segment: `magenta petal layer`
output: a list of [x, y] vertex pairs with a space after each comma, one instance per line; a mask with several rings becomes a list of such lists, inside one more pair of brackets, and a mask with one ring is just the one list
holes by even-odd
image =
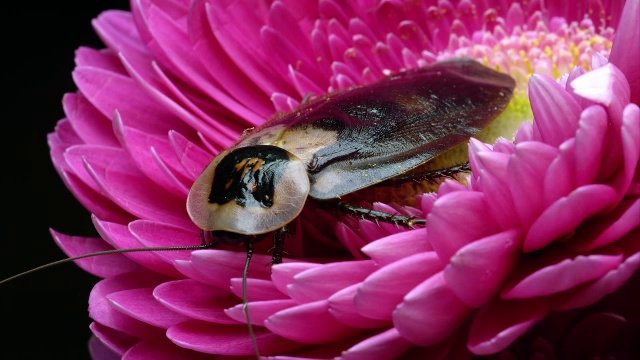
[[462, 324], [471, 311], [455, 294], [447, 284], [442, 273], [438, 273], [416, 287], [406, 295], [403, 301], [392, 314], [395, 327], [404, 338], [417, 345], [426, 346], [434, 345], [444, 340], [455, 332], [458, 327]]
[[245, 272], [246, 247], [225, 245], [195, 251], [177, 250], [132, 252], [77, 260], [82, 269], [102, 278], [88, 297], [94, 338], [89, 345], [94, 358], [152, 359], [257, 356], [247, 324], [247, 311], [260, 356], [278, 359], [468, 359], [489, 354], [498, 358], [567, 358], [570, 353], [589, 358], [633, 355], [629, 334], [636, 334], [640, 253], [640, 96], [638, 0], [589, 1], [585, 3], [445, 0], [407, 1], [266, 1], [200, 0], [190, 1], [132, 1], [130, 11], [105, 11], [91, 23], [106, 49], [79, 48], [72, 77], [78, 90], [62, 98], [65, 116], [48, 137], [52, 162], [65, 185], [91, 214], [98, 236], [82, 237], [51, 231], [54, 239], [69, 257], [103, 250], [198, 245], [211, 237], [190, 221], [185, 202], [194, 180], [219, 153], [236, 144], [245, 131], [298, 106], [307, 99], [379, 80], [386, 76], [454, 57], [468, 57], [512, 76], [517, 82], [512, 101], [495, 128], [470, 140], [467, 147], [470, 171], [426, 184], [376, 188], [343, 196], [380, 212], [409, 214], [427, 222], [412, 229], [347, 216], [310, 199], [288, 228], [282, 264], [272, 264], [273, 243], [270, 236], [252, 243], [253, 257]]

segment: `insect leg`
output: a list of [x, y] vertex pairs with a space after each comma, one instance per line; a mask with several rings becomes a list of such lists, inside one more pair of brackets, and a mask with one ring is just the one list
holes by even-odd
[[277, 264], [282, 263], [282, 259], [284, 248], [284, 242], [287, 235], [289, 234], [286, 226], [274, 231], [274, 246], [273, 248], [271, 264]]
[[201, 246], [205, 247], [210, 248], [216, 247], [219, 243], [213, 236], [212, 232], [203, 230], [201, 232]]
[[305, 104], [311, 99], [312, 95], [311, 93], [307, 93], [301, 101], [301, 105]]
[[342, 213], [378, 222], [380, 221], [403, 226], [407, 228], [412, 228], [415, 226], [421, 226], [425, 225], [426, 221], [425, 219], [419, 219], [414, 216], [410, 216], [388, 213], [367, 208], [352, 205], [346, 202], [342, 201], [337, 203], [337, 207]]
[[462, 172], [470, 171], [469, 162], [456, 165], [446, 168], [413, 173], [403, 174], [381, 182], [374, 186], [396, 186], [410, 182], [421, 181], [432, 181], [440, 178], [451, 177]]

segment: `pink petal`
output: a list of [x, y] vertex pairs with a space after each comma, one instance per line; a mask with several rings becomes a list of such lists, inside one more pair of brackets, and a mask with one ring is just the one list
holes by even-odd
[[89, 186], [73, 173], [63, 171], [60, 175], [67, 188], [71, 190], [75, 198], [92, 214], [106, 221], [121, 223], [127, 223], [135, 217], [117, 205], [98, 191]]
[[535, 124], [539, 130], [542, 141], [553, 146], [557, 146], [567, 139], [574, 136], [579, 114], [581, 109], [575, 100], [558, 84], [552, 79], [543, 75], [533, 74], [529, 82], [529, 92], [531, 107], [535, 120]]
[[[246, 252], [241, 252], [212, 249], [206, 250], [200, 250], [191, 252], [191, 262], [193, 269], [202, 275], [202, 280], [206, 279], [206, 282], [217, 287], [228, 291], [231, 279], [241, 277], [243, 273], [246, 256]], [[270, 268], [264, 265], [268, 265], [272, 257], [258, 254], [254, 254], [253, 259], [250, 265], [248, 274], [251, 278], [268, 279], [270, 275]]]
[[624, 108], [622, 116], [622, 125], [620, 131], [621, 144], [624, 170], [622, 172], [618, 171], [617, 178], [612, 181], [612, 185], [617, 189], [620, 195], [627, 192], [631, 183], [639, 183], [634, 179], [640, 159], [640, 108], [634, 104], [630, 104]]
[[437, 199], [437, 195], [433, 193], [427, 193], [425, 194], [419, 195], [416, 199], [417, 203], [417, 207], [421, 209], [423, 213], [423, 214], [427, 214], [432, 211], [433, 205]]
[[[350, 77], [344, 74], [344, 73], [340, 73], [334, 77], [334, 81], [332, 81], [332, 88], [335, 89], [340, 90], [344, 90], [355, 86], [358, 82], [353, 78], [357, 79], [360, 77]], [[336, 64], [344, 65], [344, 68], [348, 66], [343, 64], [337, 63], [333, 63]]]
[[443, 269], [444, 264], [434, 251], [418, 253], [395, 262], [382, 268], [369, 276], [360, 286], [353, 300], [355, 306], [359, 313], [373, 319], [392, 320], [392, 313], [402, 301], [406, 294], [419, 284]]
[[[615, 269], [610, 271], [600, 278], [575, 292], [568, 300], [555, 307], [555, 309], [562, 310], [581, 308], [588, 306], [598, 301], [608, 294], [612, 293], [622, 287], [640, 268], [640, 251], [624, 261], [620, 266]], [[634, 235], [636, 240], [639, 235], [637, 231]]]
[[[110, 221], [122, 222], [126, 222], [132, 219], [133, 217], [99, 192], [94, 181], [87, 176], [86, 179], [91, 180], [88, 185], [85, 180], [77, 176], [66, 161], [66, 145], [62, 144], [59, 133], [55, 133], [48, 136], [49, 145], [51, 149], [51, 155], [53, 163], [67, 188], [71, 190], [74, 195], [87, 210], [95, 215]], [[69, 127], [68, 121], [63, 120], [58, 123], [57, 129]], [[85, 168], [81, 166], [82, 173], [86, 174]]]
[[400, 358], [407, 359], [418, 359], [441, 360], [455, 359], [466, 360], [472, 360], [472, 355], [467, 348], [466, 344], [467, 336], [466, 326], [463, 331], [459, 331], [436, 345], [424, 347], [418, 346], [414, 346], [404, 353]]
[[[460, 248], [477, 239], [499, 232], [496, 222], [489, 214], [486, 199], [483, 193], [467, 191], [458, 191], [446, 195], [439, 198], [434, 205], [433, 209], [426, 219], [429, 224], [428, 237], [434, 249], [444, 261], [449, 260]], [[465, 226], [459, 226], [460, 219], [465, 219]]]
[[344, 288], [360, 282], [378, 268], [372, 260], [366, 261], [350, 261], [330, 263], [304, 271], [295, 275], [291, 284], [287, 286], [287, 294], [294, 300], [300, 303], [311, 302], [326, 299], [336, 292]]
[[[606, 152], [603, 153], [603, 159], [600, 165], [597, 181], [602, 183], [606, 182], [616, 189], [621, 197], [628, 190], [636, 169], [638, 160], [640, 157], [640, 111], [637, 105], [633, 104], [620, 104], [618, 101], [616, 104], [624, 106], [624, 109], [611, 107], [607, 108], [608, 115], [608, 141], [609, 145]], [[611, 114], [617, 111], [621, 113]]]
[[286, 263], [274, 265], [272, 268], [271, 277], [272, 282], [278, 290], [284, 294], [288, 294], [288, 286], [293, 283], [293, 280], [296, 275], [310, 269], [321, 267], [322, 265], [313, 263], [299, 262], [293, 262], [289, 263]]
[[430, 244], [426, 241], [424, 229], [417, 229], [413, 230], [401, 232], [380, 239], [370, 243], [363, 247], [361, 251], [367, 255], [381, 267], [415, 253], [431, 251], [433, 250]]
[[[515, 153], [515, 146], [517, 142], [501, 137], [499, 137], [495, 142], [493, 146], [493, 151], [501, 154], [512, 155]], [[528, 125], [529, 126], [532, 124], [528, 122], [523, 122], [520, 126], [519, 130]]]
[[[148, 248], [161, 247], [199, 246], [201, 242], [201, 232], [195, 229], [195, 226], [190, 229], [186, 229], [168, 224], [145, 220], [136, 220], [128, 223], [128, 228], [131, 234], [143, 245]], [[169, 264], [178, 259], [187, 260], [190, 256], [190, 251], [186, 250], [176, 250], [174, 251], [157, 251], [156, 255], [165, 259]]]
[[533, 124], [529, 122], [523, 122], [520, 126], [515, 135], [514, 136], [516, 144], [528, 141], [534, 140], [534, 135]]
[[[193, 89], [173, 78], [171, 73], [154, 61], [149, 69], [150, 73], [145, 75], [154, 77], [154, 81], [150, 80], [150, 84], [140, 83], [146, 87], [155, 86], [152, 93], [162, 99], [160, 103], [167, 104], [182, 119], [201, 134], [207, 136], [209, 140], [213, 140], [225, 147], [229, 147], [239, 136], [246, 127], [244, 118], [234, 117], [229, 108], [222, 105], [230, 102], [227, 97], [225, 103], [220, 103], [203, 100], [196, 97], [188, 96]], [[136, 80], [142, 80], [138, 77], [145, 74], [132, 74]], [[128, 63], [123, 59], [124, 64], [129, 69]], [[250, 113], [250, 117], [254, 119], [255, 115]], [[240, 111], [247, 113], [242, 107]], [[233, 103], [228, 105], [233, 107]]]
[[[564, 88], [566, 92], [572, 96], [572, 97], [577, 103], [583, 109], [593, 105], [593, 102], [586, 99], [576, 94], [573, 90], [569, 85], [572, 81], [579, 77], [583, 75], [586, 71], [581, 67], [576, 66], [568, 74], [564, 74], [558, 81], [560, 85]], [[592, 69], [599, 67], [594, 60], [596, 57], [592, 55]], [[603, 62], [600, 66], [606, 65], [609, 61], [605, 58], [603, 58], [602, 61]]]
[[513, 229], [477, 240], [460, 249], [450, 260], [450, 264], [444, 269], [444, 276], [447, 283], [456, 294], [467, 306], [477, 308], [489, 301], [498, 291], [503, 283], [516, 265], [519, 256], [522, 237], [522, 230]]
[[341, 359], [348, 360], [382, 360], [396, 358], [412, 347], [413, 345], [406, 340], [398, 333], [396, 329], [392, 328], [379, 334], [370, 337], [350, 348], [341, 354]]
[[[251, 323], [254, 325], [264, 326], [265, 321], [271, 316], [283, 310], [291, 308], [298, 305], [295, 301], [288, 299], [284, 299], [280, 300], [258, 301], [248, 303], [247, 306]], [[224, 311], [231, 318], [238, 322], [247, 324], [246, 316], [244, 310], [244, 304], [238, 304]]]
[[612, 250], [603, 254], [579, 255], [574, 257], [570, 254], [564, 254], [557, 252], [551, 255], [533, 260], [518, 269], [504, 286], [501, 297], [506, 299], [529, 298], [544, 296], [561, 292], [570, 289], [586, 282], [598, 279], [621, 264], [623, 260], [623, 254], [619, 251]]
[[[288, 299], [289, 297], [278, 290], [272, 281], [268, 280], [248, 278], [247, 281], [247, 298], [249, 302], [258, 301]], [[242, 283], [242, 279], [234, 278], [231, 281], [231, 292], [235, 294], [240, 300], [243, 296]]]
[[221, 324], [237, 324], [237, 322], [226, 315], [225, 309], [235, 305], [240, 301], [237, 297], [223, 290], [213, 287], [205, 285], [193, 280], [180, 280], [162, 283], [153, 290], [153, 295], [158, 302], [175, 312], [194, 319]]
[[[113, 276], [124, 273], [143, 269], [140, 265], [130, 260], [120, 253], [107, 256], [97, 256], [74, 261], [76, 264], [89, 273], [102, 278]], [[101, 251], [113, 250], [113, 247], [109, 245], [103, 240], [99, 238], [90, 238], [66, 235], [50, 229], [51, 235], [58, 246], [70, 257], [78, 256]]]
[[[492, 155], [493, 153], [493, 147], [475, 138], [470, 138], [468, 146], [469, 156], [469, 161], [470, 165], [474, 171], [488, 166], [495, 171], [499, 171], [501, 167], [507, 167], [506, 166], [506, 162], [509, 160], [504, 158], [504, 154], [499, 153], [494, 157], [486, 155]], [[484, 158], [480, 158], [481, 154], [486, 156]], [[487, 160], [487, 164], [482, 160]], [[499, 165], [505, 162], [502, 166]]]
[[[117, 249], [124, 249], [143, 248], [142, 244], [136, 239], [126, 226], [99, 220], [92, 216], [93, 223], [96, 229], [102, 238]], [[180, 273], [176, 270], [172, 264], [154, 252], [141, 251], [139, 252], [132, 252], [124, 253], [124, 256], [131, 259], [147, 268], [152, 270], [158, 273], [168, 275], [176, 278], [181, 277]]]
[[90, 159], [85, 159], [85, 166], [87, 171], [105, 193], [116, 203], [129, 212], [139, 217], [182, 226], [187, 228], [193, 225], [186, 212], [184, 204], [185, 199], [173, 194], [169, 193], [151, 181], [129, 162], [113, 157], [112, 158]]
[[301, 305], [281, 311], [270, 317], [265, 321], [265, 325], [268, 329], [281, 336], [299, 342], [306, 343], [319, 344], [336, 341], [353, 336], [358, 333], [357, 329], [343, 325], [334, 318], [329, 312], [329, 305], [326, 300]]
[[92, 21], [92, 26], [103, 42], [114, 52], [136, 53], [140, 57], [150, 60], [151, 55], [139, 36], [130, 36], [143, 29], [137, 28], [133, 18], [132, 13], [118, 10], [109, 10], [101, 13], [97, 18]]
[[489, 210], [502, 230], [521, 226], [510, 192], [504, 190], [508, 184], [492, 173], [488, 173], [486, 170], [482, 169], [474, 173], [476, 173], [482, 180], [482, 192], [492, 199], [488, 204]]
[[576, 174], [576, 152], [575, 148], [576, 144], [575, 138], [571, 138], [563, 142], [559, 147], [560, 153], [551, 163], [545, 175], [543, 186], [544, 191], [543, 198], [543, 205], [546, 207], [562, 197], [567, 195], [577, 187]]
[[139, 28], [138, 32], [147, 49], [151, 52], [152, 56], [164, 67], [170, 69], [172, 73], [181, 74], [180, 70], [173, 59], [166, 55], [170, 50], [163, 46], [161, 42], [154, 38], [165, 36], [171, 38], [171, 35], [160, 32], [154, 33], [151, 28], [151, 23], [160, 21], [155, 17], [166, 17], [164, 26], [177, 34], [172, 36], [177, 37], [187, 32], [187, 23], [186, 14], [189, 9], [187, 4], [183, 3], [172, 3], [166, 2], [160, 3], [156, 3], [149, 1], [143, 1], [131, 7], [134, 14], [134, 20]]
[[393, 313], [393, 322], [400, 335], [414, 344], [421, 346], [431, 346], [439, 343], [449, 337], [458, 329], [471, 313], [471, 309], [461, 302], [446, 282], [442, 271], [423, 282], [406, 295], [403, 301]]
[[[191, 320], [179, 324], [168, 329], [166, 335], [171, 341], [182, 347], [204, 353], [222, 355], [234, 355], [243, 356], [255, 354], [246, 325], [236, 325], [238, 326], [214, 324], [195, 320]], [[296, 348], [301, 347], [301, 345], [282, 338], [259, 327], [254, 327], [255, 340], [262, 355], [289, 351]]]
[[172, 193], [186, 197], [188, 193], [191, 180], [182, 171], [182, 166], [175, 157], [175, 153], [166, 136], [156, 136], [125, 126], [122, 122], [118, 112], [114, 116], [114, 126], [116, 133], [122, 144], [138, 167], [145, 175], [156, 183]]
[[610, 244], [619, 240], [629, 233], [640, 226], [640, 198], [630, 198], [624, 200], [609, 213], [604, 216], [597, 217], [597, 221], [592, 221], [579, 227], [576, 232], [574, 239], [569, 245], [571, 249], [577, 252], [582, 252], [587, 251]]
[[285, 94], [279, 93], [275, 93], [270, 97], [276, 112], [287, 112], [292, 110], [296, 108], [300, 105], [300, 102], [290, 97]]
[[125, 151], [119, 148], [102, 146], [88, 145], [83, 144], [69, 147], [64, 150], [64, 159], [68, 167], [73, 173], [79, 177], [89, 186], [100, 193], [101, 188], [91, 176], [91, 173], [86, 170], [85, 163], [88, 161], [98, 164], [108, 164], [126, 167], [129, 163], [129, 159]]
[[358, 283], [336, 292], [328, 299], [329, 303], [329, 312], [333, 315], [335, 319], [344, 324], [351, 327], [366, 329], [371, 328], [389, 327], [390, 321], [372, 319], [362, 314], [356, 306], [354, 297], [355, 297], [361, 284]]
[[137, 343], [139, 339], [123, 333], [111, 328], [96, 322], [92, 322], [89, 327], [93, 334], [109, 349], [115, 353], [121, 355], [125, 353], [128, 349]]
[[467, 345], [470, 351], [477, 355], [483, 355], [494, 354], [503, 350], [507, 347], [547, 314], [549, 310], [549, 303], [546, 298], [530, 300], [514, 301], [497, 300], [482, 308], [474, 317], [471, 327]]
[[558, 149], [543, 143], [530, 141], [516, 144], [516, 151], [508, 165], [508, 180], [509, 188], [512, 194], [517, 212], [521, 222], [525, 228], [528, 228], [537, 218], [544, 209], [543, 197], [539, 195], [544, 193], [543, 180], [549, 166], [556, 157], [558, 153]]
[[555, 240], [571, 232], [587, 219], [598, 214], [611, 206], [617, 198], [617, 194], [610, 186], [595, 184], [581, 187], [555, 202], [545, 210], [531, 226], [524, 241], [523, 248], [523, 252], [531, 252], [539, 250], [547, 246]]
[[179, 161], [182, 165], [186, 173], [189, 177], [189, 180], [194, 181], [201, 173], [213, 158], [211, 154], [198, 146], [176, 131], [171, 131], [169, 134], [169, 139]]
[[248, 111], [234, 102], [234, 99], [230, 98], [209, 75], [211, 74], [204, 68], [203, 61], [191, 61], [198, 58], [187, 33], [183, 29], [179, 29], [177, 24], [166, 14], [161, 11], [158, 6], [152, 6], [145, 12], [147, 17], [146, 22], [147, 28], [154, 42], [152, 46], [161, 48], [154, 52], [154, 56], [160, 55], [164, 62], [171, 62], [170, 68], [176, 69], [179, 74], [178, 77], [192, 86], [202, 91], [205, 96], [225, 105], [229, 109], [240, 115], [245, 115]]
[[482, 191], [492, 200], [488, 202], [488, 206], [501, 228], [506, 229], [519, 226], [519, 220], [517, 216], [511, 193], [503, 190], [507, 187], [507, 169], [509, 158], [509, 154], [495, 152], [488, 149], [484, 144], [477, 140], [472, 138], [469, 143], [470, 157], [475, 174], [479, 174], [481, 181]]
[[441, 184], [440, 185], [438, 189], [438, 197], [441, 197], [449, 193], [464, 191], [468, 191], [469, 189], [464, 185], [457, 181], [454, 181], [449, 179], [445, 179], [445, 181]]
[[[266, 93], [259, 89], [242, 70], [238, 69], [237, 65], [227, 56], [212, 32], [206, 14], [206, 2], [197, 2], [192, 5], [191, 18], [188, 25], [191, 42], [196, 58], [208, 60], [202, 63], [208, 73], [237, 101], [244, 105], [247, 110], [251, 109], [255, 114], [247, 114], [238, 112], [237, 115], [254, 124], [260, 124], [263, 119], [274, 113]], [[235, 106], [225, 105], [230, 110]], [[220, 99], [217, 100], [222, 104], [227, 104]], [[219, 69], [227, 69], [227, 71], [219, 71]]]
[[519, 27], [525, 24], [526, 18], [523, 9], [519, 3], [512, 3], [509, 8], [505, 19], [506, 21], [506, 26], [507, 26], [506, 30], [510, 33], [514, 30], [514, 27]]
[[105, 279], [96, 284], [92, 290], [89, 299], [89, 314], [91, 318], [104, 325], [120, 331], [128, 335], [141, 338], [163, 334], [163, 329], [158, 328], [134, 319], [113, 307], [107, 299], [107, 296], [112, 293], [125, 290], [154, 286], [162, 281], [163, 278], [154, 273], [143, 271], [145, 272], [127, 273]]
[[572, 81], [570, 85], [573, 89], [575, 94], [602, 105], [616, 109], [614, 114], [619, 115], [624, 105], [628, 104], [630, 95], [630, 91], [629, 84], [621, 71], [611, 63], [588, 72]]
[[120, 113], [123, 118], [131, 121], [128, 125], [153, 134], [166, 134], [169, 130], [173, 130], [188, 133], [189, 129], [175, 117], [162, 108], [158, 106], [156, 102], [140, 89], [139, 85], [130, 78], [106, 70], [93, 67], [77, 67], [73, 73], [74, 82], [86, 98], [106, 117], [110, 119], [116, 110]]
[[209, 355], [182, 348], [171, 342], [164, 336], [159, 336], [159, 337], [144, 339], [131, 348], [123, 355], [122, 360], [161, 360], [184, 359], [203, 360], [210, 359]]
[[[241, 131], [239, 123], [229, 121], [232, 115], [226, 114], [226, 110], [216, 103], [200, 103], [198, 107], [190, 100], [186, 98], [184, 93], [159, 69], [155, 63], [139, 63], [120, 52], [120, 60], [137, 83], [154, 98], [157, 103], [173, 113], [175, 117], [191, 127], [186, 129], [172, 129], [187, 135], [195, 130], [204, 135], [207, 139], [214, 140], [218, 143], [220, 149], [230, 146]], [[131, 124], [131, 120], [123, 115], [122, 116], [128, 126], [136, 127], [135, 124]]]
[[63, 99], [63, 103], [64, 111], [71, 124], [78, 135], [85, 143], [106, 146], [117, 146], [118, 142], [113, 133], [112, 127], [111, 118], [106, 117], [97, 111], [81, 93], [71, 94], [73, 93], [66, 93]]
[[610, 62], [619, 68], [625, 75], [629, 83], [631, 91], [630, 101], [640, 106], [640, 71], [637, 65], [640, 58], [640, 46], [636, 45], [640, 42], [640, 31], [637, 25], [640, 21], [640, 14], [639, 3], [636, 1], [626, 1], [622, 13], [622, 17], [616, 32], [616, 36], [610, 54]]
[[[99, 50], [82, 46], [76, 50], [74, 60], [76, 66], [87, 66], [101, 68], [119, 74], [126, 75], [126, 72], [118, 60], [117, 54], [109, 49], [101, 49]], [[105, 11], [109, 13], [109, 10]]]
[[257, 16], [256, 8], [248, 4], [238, 3], [233, 7], [226, 7], [227, 11], [221, 11], [212, 7], [207, 7], [207, 14], [212, 30], [221, 46], [234, 63], [240, 67], [243, 73], [252, 74], [251, 80], [267, 94], [277, 91], [289, 93], [293, 92], [290, 85], [279, 75], [287, 72], [283, 71], [279, 72], [267, 65], [265, 61], [269, 56], [264, 54], [260, 39], [258, 38], [260, 26], [265, 22]]
[[307, 36], [301, 27], [299, 20], [295, 18], [289, 9], [291, 7], [280, 3], [275, 3], [270, 7], [269, 18], [269, 25], [261, 28], [260, 36], [265, 46], [270, 49], [279, 49], [275, 55], [278, 59], [276, 63], [281, 61], [284, 66], [295, 63], [297, 68], [314, 82], [319, 84], [321, 87], [326, 88], [328, 84], [327, 78], [318, 73], [315, 57], [310, 48]]
[[206, 284], [210, 283], [209, 282], [209, 276], [204, 276], [206, 275], [195, 270], [193, 265], [190, 261], [182, 260], [176, 260], [173, 264], [175, 268], [183, 277], [196, 280]]
[[[326, 91], [322, 88], [318, 87], [318, 85], [311, 80], [300, 72], [296, 70], [293, 66], [289, 65], [288, 68], [289, 77], [292, 79], [292, 82], [296, 89], [297, 93], [301, 97], [297, 97], [298, 99], [303, 96], [307, 94], [324, 94]], [[290, 109], [294, 109], [294, 107], [289, 106]]]
[[55, 128], [55, 132], [48, 135], [48, 139], [51, 145], [55, 145], [58, 150], [62, 149], [63, 152], [67, 147], [75, 145], [84, 144], [84, 141], [79, 137], [77, 133], [73, 128], [70, 121], [66, 118], [62, 118], [56, 125]]
[[[92, 335], [88, 342], [88, 348], [91, 359], [96, 360], [116, 360], [121, 359], [121, 353], [117, 354], [103, 343], [100, 339], [94, 335]], [[90, 329], [93, 329], [92, 325], [94, 325], [97, 323], [93, 323], [90, 325]]]
[[165, 329], [178, 323], [190, 319], [186, 317], [170, 310], [159, 302], [153, 297], [153, 288], [138, 288], [134, 289], [126, 290], [111, 293], [106, 296], [111, 305], [119, 311], [136, 319], [151, 325]]
[[601, 161], [605, 143], [606, 129], [608, 121], [606, 113], [602, 107], [589, 107], [582, 112], [578, 129], [575, 136], [576, 142], [575, 157], [577, 186], [581, 186], [593, 182], [597, 175]]

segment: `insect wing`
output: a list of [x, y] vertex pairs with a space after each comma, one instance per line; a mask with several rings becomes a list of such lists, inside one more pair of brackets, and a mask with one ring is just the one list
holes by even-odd
[[427, 67], [406, 71], [372, 84], [315, 99], [291, 114], [275, 119], [262, 128], [266, 130], [286, 127], [286, 132], [308, 146], [297, 146], [307, 151], [313, 149], [312, 155], [296, 153], [297, 149], [287, 149], [306, 161], [311, 183], [310, 196], [317, 199], [329, 199], [353, 192], [410, 170], [426, 162], [441, 153], [469, 139], [485, 127], [505, 109], [511, 97], [515, 82], [510, 76], [497, 72], [469, 59], [454, 59], [432, 64]]

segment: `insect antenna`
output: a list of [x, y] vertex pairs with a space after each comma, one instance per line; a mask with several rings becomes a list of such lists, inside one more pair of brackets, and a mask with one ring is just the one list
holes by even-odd
[[0, 285], [4, 284], [16, 279], [33, 273], [45, 269], [58, 265], [86, 258], [106, 255], [126, 253], [136, 252], [159, 251], [193, 250], [198, 250], [211, 248], [219, 244], [215, 242], [210, 243], [204, 243], [200, 245], [188, 246], [151, 247], [141, 248], [120, 249], [116, 249], [90, 253], [60, 260], [49, 263], [23, 272], [2, 280], [0, 280]]
[[[100, 256], [117, 254], [138, 252], [159, 251], [197, 250], [209, 249], [218, 245], [217, 242], [204, 242], [200, 245], [186, 246], [153, 247], [122, 249], [117, 249], [95, 252], [68, 258], [63, 259], [39, 266], [4, 279], [0, 280], [0, 285], [4, 284], [19, 278], [48, 268], [86, 258]], [[260, 359], [260, 354], [250, 318], [248, 306], [247, 287], [247, 280], [249, 267], [253, 254], [253, 249], [252, 242], [248, 240], [247, 245], [247, 256], [243, 272], [242, 285], [242, 290], [243, 310], [248, 326], [248, 330], [255, 353], [258, 360]]]
[[243, 310], [248, 327], [248, 330], [252, 345], [254, 349], [257, 359], [260, 360], [259, 350], [255, 336], [250, 318], [248, 306], [247, 287], [247, 281], [248, 271], [251, 259], [253, 255], [253, 249], [252, 242], [248, 240], [247, 245], [247, 256], [243, 272], [242, 285], [242, 290]]

